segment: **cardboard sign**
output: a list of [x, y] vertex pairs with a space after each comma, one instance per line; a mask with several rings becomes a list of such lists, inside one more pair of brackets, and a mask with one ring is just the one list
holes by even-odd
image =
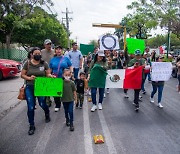
[[114, 50], [119, 49], [119, 44], [118, 37], [115, 35], [104, 35], [100, 37], [100, 50]]
[[63, 91], [63, 80], [60, 78], [51, 78], [41, 77], [37, 77], [35, 80], [35, 86], [34, 95], [37, 96], [55, 96], [62, 97]]
[[152, 62], [152, 72], [151, 77], [152, 75], [152, 81], [168, 81], [170, 79], [172, 72], [172, 63], [170, 62]]
[[138, 48], [141, 52], [141, 54], [143, 54], [145, 49], [145, 41], [140, 39], [128, 38], [125, 40], [127, 41], [127, 45], [128, 53], [130, 54], [134, 54], [137, 49], [138, 51]]

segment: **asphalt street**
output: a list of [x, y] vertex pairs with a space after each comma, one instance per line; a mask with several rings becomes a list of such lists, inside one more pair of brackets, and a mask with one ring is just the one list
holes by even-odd
[[[65, 121], [63, 107], [58, 113], [54, 112], [54, 107], [50, 107], [51, 113], [51, 123], [45, 123], [43, 110], [38, 106], [36, 110], [35, 118], [36, 130], [34, 136], [29, 136], [27, 133], [29, 128], [27, 118], [27, 106], [25, 101], [18, 101], [16, 97], [19, 87], [23, 84], [23, 80], [19, 78], [15, 78], [2, 81], [0, 81], [0, 110], [1, 114], [0, 119], [0, 154], [180, 154], [180, 94], [177, 93], [176, 89], [177, 79], [171, 78], [165, 85], [162, 102], [163, 109], [157, 108], [157, 94], [155, 97], [155, 103], [151, 104], [149, 101], [150, 93], [152, 88], [150, 83], [146, 82], [146, 88], [147, 94], [143, 96], [142, 101], [140, 104], [140, 111], [136, 113], [132, 104], [133, 100], [133, 91], [129, 89], [129, 99], [124, 99], [123, 89], [110, 89], [110, 94], [104, 99], [103, 110], [98, 110], [94, 113], [90, 112], [92, 103], [87, 102], [87, 96], [85, 99], [83, 109], [74, 109], [74, 120], [75, 131], [71, 133], [65, 125]], [[105, 144], [94, 144], [93, 135], [103, 134], [105, 140]]]

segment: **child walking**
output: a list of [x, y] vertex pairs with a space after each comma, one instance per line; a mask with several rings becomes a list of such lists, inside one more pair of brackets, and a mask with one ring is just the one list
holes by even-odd
[[76, 108], [80, 107], [78, 108], [82, 109], [84, 99], [84, 95], [85, 81], [85, 73], [83, 72], [81, 72], [79, 76], [80, 78], [81, 79], [76, 79], [77, 94], [77, 97]]
[[71, 73], [69, 69], [65, 69], [63, 75], [64, 79], [63, 86], [63, 93], [62, 100], [64, 108], [65, 115], [66, 121], [66, 126], [70, 126], [70, 131], [74, 131], [73, 118], [73, 114], [74, 100], [76, 101], [77, 98], [75, 85], [73, 81], [71, 81]]

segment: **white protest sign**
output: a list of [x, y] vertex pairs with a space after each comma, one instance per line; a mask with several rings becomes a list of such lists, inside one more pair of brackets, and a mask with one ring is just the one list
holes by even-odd
[[116, 69], [112, 70], [108, 70], [107, 72], [108, 74], [106, 78], [106, 88], [123, 88], [124, 81], [125, 75], [125, 69]]
[[151, 72], [152, 81], [168, 81], [170, 79], [172, 72], [172, 66], [171, 62], [152, 62], [152, 74]]
[[100, 50], [112, 50], [119, 49], [119, 44], [118, 37], [115, 35], [104, 35], [100, 37]]

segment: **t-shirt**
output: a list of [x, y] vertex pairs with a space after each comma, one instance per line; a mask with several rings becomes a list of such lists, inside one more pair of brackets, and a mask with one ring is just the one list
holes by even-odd
[[84, 94], [84, 85], [85, 85], [83, 80], [79, 79], [76, 79], [76, 81], [77, 93]]
[[[45, 70], [48, 70], [49, 68], [48, 64], [46, 63], [48, 62], [44, 62], [42, 65], [41, 63], [36, 65], [32, 64], [31, 61], [26, 61], [26, 62], [23, 67], [24, 70], [28, 70], [27, 71], [26, 75], [30, 77], [32, 75], [36, 76], [37, 77], [42, 77], [46, 76], [46, 74]], [[34, 80], [26, 80], [26, 84], [29, 85], [34, 85]]]
[[73, 81], [68, 81], [64, 80], [63, 83], [63, 95], [61, 101], [64, 102], [69, 102], [74, 101], [74, 91], [76, 91], [75, 85]]
[[51, 59], [54, 57], [54, 50], [48, 51], [46, 50], [48, 49], [44, 49], [41, 51], [42, 59], [48, 63], [49, 64]]
[[[60, 57], [54, 57], [50, 60], [50, 64], [49, 65], [52, 70], [52, 72], [53, 74], [59, 76], [57, 77], [62, 78], [62, 76], [64, 69], [69, 68], [71, 65], [72, 67], [72, 64], [68, 57], [64, 57], [62, 56]], [[59, 73], [58, 70], [58, 66], [59, 68]]]
[[79, 68], [80, 64], [80, 59], [83, 58], [81, 51], [77, 50], [75, 51], [69, 51], [68, 56], [70, 59], [72, 63], [72, 66], [75, 68]]

